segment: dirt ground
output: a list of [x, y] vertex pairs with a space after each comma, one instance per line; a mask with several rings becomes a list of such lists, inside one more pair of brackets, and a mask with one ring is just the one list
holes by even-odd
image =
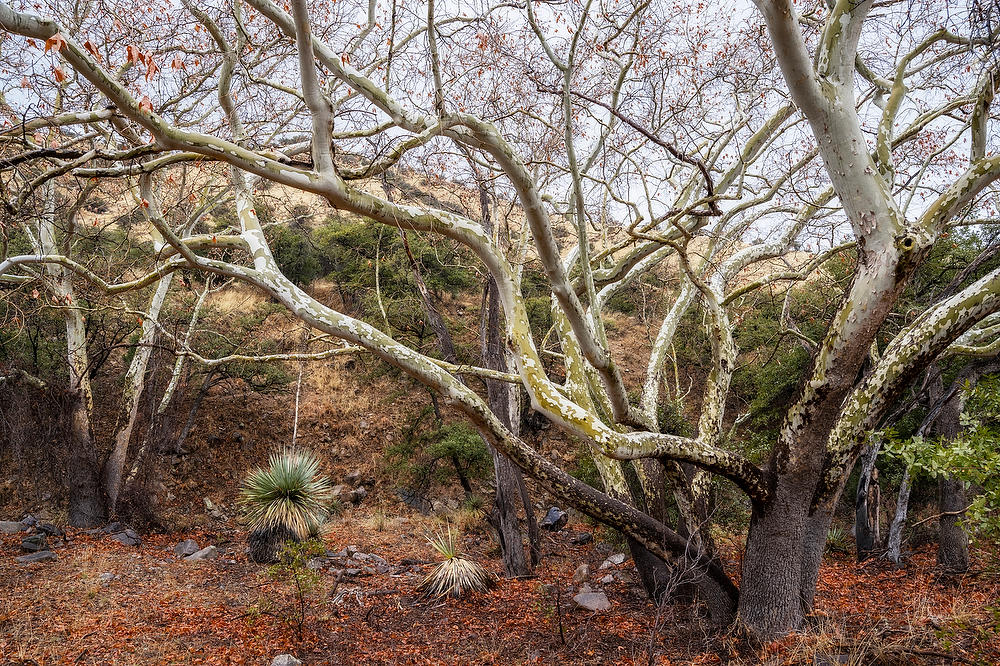
[[[105, 535], [69, 530], [67, 545], [56, 548], [58, 561], [26, 565], [14, 562], [20, 553], [20, 535], [2, 536], [0, 552], [0, 664], [268, 664], [278, 654], [290, 652], [308, 664], [807, 664], [1000, 663], [1000, 581], [981, 551], [969, 576], [947, 579], [937, 576], [932, 551], [918, 552], [903, 571], [877, 561], [860, 567], [845, 556], [829, 557], [822, 570], [816, 610], [808, 630], [767, 646], [748, 646], [731, 633], [716, 631], [693, 604], [676, 603], [658, 609], [643, 597], [629, 562], [600, 571], [599, 566], [617, 548], [599, 538], [585, 545], [573, 545], [572, 539], [593, 527], [573, 522], [560, 533], [546, 533], [536, 578], [500, 581], [492, 593], [459, 600], [420, 599], [415, 589], [436, 558], [425, 537], [442, 523], [416, 513], [397, 517], [364, 506], [337, 519], [324, 539], [332, 552], [351, 546], [386, 559], [389, 572], [336, 581], [334, 574], [324, 571], [307, 601], [302, 637], [297, 633], [295, 596], [289, 584], [274, 579], [264, 567], [246, 561], [244, 533], [230, 523], [181, 534], [147, 534], [139, 547], [126, 547]], [[606, 590], [611, 609], [595, 613], [576, 608], [572, 576], [580, 563], [590, 564], [590, 585]], [[501, 567], [490, 538], [466, 517], [461, 547], [498, 574]], [[220, 558], [198, 563], [184, 562], [172, 553], [173, 546], [184, 537], [219, 547]], [[597, 582], [611, 571], [617, 580], [604, 586]], [[737, 548], [727, 565], [738, 571]]]

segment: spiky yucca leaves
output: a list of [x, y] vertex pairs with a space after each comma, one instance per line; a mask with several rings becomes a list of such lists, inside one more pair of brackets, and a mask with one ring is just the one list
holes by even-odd
[[458, 552], [450, 524], [446, 535], [440, 533], [435, 537], [428, 537], [428, 543], [445, 558], [422, 582], [417, 589], [428, 597], [437, 597], [450, 596], [458, 598], [469, 592], [486, 592], [495, 586], [495, 578], [486, 569], [466, 555]]
[[257, 561], [270, 562], [287, 540], [299, 540], [318, 534], [321, 526], [329, 515], [329, 507], [333, 498], [330, 481], [318, 473], [320, 463], [310, 452], [302, 450], [287, 450], [271, 455], [268, 468], [253, 470], [245, 480], [241, 492], [242, 503], [246, 506], [250, 530], [251, 556]]

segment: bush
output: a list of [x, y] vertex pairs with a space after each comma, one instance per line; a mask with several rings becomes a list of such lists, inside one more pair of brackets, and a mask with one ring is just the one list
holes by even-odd
[[466, 555], [458, 552], [450, 524], [446, 534], [440, 534], [433, 538], [428, 538], [429, 543], [444, 559], [422, 582], [417, 589], [426, 596], [441, 597], [448, 596], [459, 598], [470, 592], [486, 592], [495, 586], [495, 578], [486, 569]]
[[329, 515], [329, 507], [333, 498], [330, 480], [318, 473], [318, 460], [308, 451], [287, 450], [271, 455], [269, 468], [253, 470], [245, 480], [241, 492], [243, 504], [247, 507], [247, 517], [251, 531], [249, 537], [252, 558], [259, 562], [273, 561], [283, 544], [289, 540], [298, 541], [318, 534], [323, 523]]

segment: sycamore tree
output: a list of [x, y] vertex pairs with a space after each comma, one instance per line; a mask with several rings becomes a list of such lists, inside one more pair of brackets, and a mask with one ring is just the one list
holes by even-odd
[[[876, 342], [910, 277], [952, 227], [994, 223], [1000, 161], [991, 129], [997, 77], [996, 18], [980, 3], [759, 0], [729, 3], [580, 1], [423, 4], [241, 0], [231, 3], [48, 2], [0, 4], [5, 221], [32, 235], [48, 189], [68, 179], [122, 179], [138, 189], [155, 243], [142, 270], [116, 276], [55, 244], [0, 258], [4, 298], [20, 298], [37, 283], [81, 281], [115, 295], [149, 287], [175, 271], [213, 273], [256, 286], [314, 328], [373, 354], [423, 384], [476, 425], [495, 448], [563, 501], [626, 534], [647, 591], [656, 596], [679, 566], [701, 570], [697, 584], [715, 618], [766, 638], [796, 629], [810, 610], [834, 504], [866, 438], [913, 379], [956, 341], [991, 344], [990, 316], [1000, 308], [1000, 272], [992, 272], [918, 313], [881, 348]], [[310, 193], [360, 220], [463, 244], [495, 284], [511, 366], [504, 370], [436, 359], [394, 338], [391, 331], [333, 309], [303, 291], [279, 270], [255, 210], [257, 190], [268, 183]], [[741, 447], [742, 418], [728, 410], [742, 320], [765, 300], [762, 294], [779, 294], [783, 340], [809, 349], [812, 362], [766, 454], [752, 457]], [[535, 412], [591, 446], [604, 490], [574, 479], [518, 436], [466, 379], [477, 376], [523, 387]], [[674, 274], [640, 385], [630, 385], [607, 338], [605, 309], [614, 295], [654, 272]], [[227, 234], [191, 234], [162, 205], [174, 168], [191, 163], [228, 179], [240, 227]], [[671, 350], [684, 317], [699, 315], [710, 341], [702, 390], [683, 407], [697, 421], [692, 433], [674, 434], [661, 425]], [[713, 478], [733, 484], [752, 506], [738, 589], [719, 560], [711, 532]], [[852, 262], [853, 274], [820, 334], [808, 335], [789, 303], [832, 258]], [[419, 170], [430, 180], [468, 182], [472, 200], [464, 207], [429, 205], [425, 198], [393, 196], [378, 180]], [[551, 330], [532, 331], [523, 287], [524, 265], [540, 264], [551, 299]], [[681, 517], [671, 524], [665, 505]]]

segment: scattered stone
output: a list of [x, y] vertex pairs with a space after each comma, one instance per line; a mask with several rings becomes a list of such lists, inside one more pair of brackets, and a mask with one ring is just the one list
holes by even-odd
[[123, 531], [126, 527], [120, 523], [116, 521], [105, 526], [101, 531], [108, 534], [119, 532]]
[[222, 510], [223, 507], [214, 505], [212, 501], [207, 497], [203, 497], [203, 503], [205, 507], [206, 513], [216, 520], [227, 520], [227, 516]]
[[334, 499], [342, 503], [350, 501], [351, 492], [345, 484], [338, 484], [331, 489], [332, 496]]
[[556, 532], [562, 529], [566, 524], [568, 520], [568, 514], [557, 507], [550, 507], [545, 516], [539, 524], [541, 528], [549, 531]]
[[199, 551], [199, 547], [196, 541], [189, 539], [185, 539], [177, 544], [173, 549], [174, 554], [181, 557], [185, 557], [193, 554]]
[[571, 540], [572, 545], [583, 545], [591, 543], [593, 540], [593, 534], [590, 532], [582, 532], [575, 535]]
[[604, 585], [610, 584], [614, 582], [614, 576], [610, 574], [609, 574], [604, 576], [604, 577], [600, 579], [600, 583]]
[[123, 531], [112, 535], [112, 539], [127, 546], [135, 546], [137, 547], [141, 545], [141, 539], [138, 533], [131, 529], [126, 529]]
[[406, 505], [418, 511], [423, 514], [429, 514], [433, 508], [432, 503], [423, 494], [406, 488], [397, 488], [395, 492]]
[[65, 537], [65, 534], [62, 529], [50, 523], [41, 523], [36, 526], [36, 530], [44, 533], [49, 536], [60, 537]]
[[584, 582], [590, 577], [590, 569], [588, 564], [582, 562], [575, 571], [572, 579], [574, 584], [579, 584]]
[[27, 526], [23, 522], [7, 521], [0, 521], [0, 533], [5, 534], [16, 534], [25, 530]]
[[115, 574], [107, 572], [99, 575], [98, 578], [102, 585], [106, 586], [110, 584], [114, 580], [118, 577]]
[[53, 551], [44, 550], [17, 557], [15, 559], [18, 563], [25, 564], [29, 564], [39, 562], [53, 561], [59, 558]]
[[214, 545], [210, 545], [184, 558], [185, 561], [198, 561], [216, 559], [218, 556], [218, 550]]
[[360, 561], [364, 561], [373, 562], [377, 564], [389, 564], [386, 560], [380, 556], [376, 554], [368, 554], [359, 552], [353, 555], [353, 559]]
[[22, 540], [21, 545], [22, 549], [29, 552], [36, 552], [48, 550], [48, 545], [45, 533], [38, 533], [26, 537]]
[[579, 593], [573, 597], [574, 602], [580, 607], [595, 612], [610, 609], [611, 605], [607, 595], [603, 592], [583, 592]]
[[36, 525], [39, 521], [31, 514], [27, 514], [20, 522], [26, 527], [32, 527]]
[[616, 566], [621, 565], [625, 560], [626, 556], [622, 553], [618, 553], [610, 556], [601, 564], [600, 569], [607, 569]]
[[300, 666], [304, 663], [288, 653], [276, 656], [271, 662], [271, 666]]
[[593, 591], [589, 584], [585, 583], [581, 585], [577, 591], [580, 593], [584, 594], [589, 593]]
[[360, 486], [351, 492], [349, 498], [350, 502], [356, 505], [361, 503], [364, 500], [368, 493], [367, 489], [363, 486]]
[[324, 568], [328, 563], [326, 558], [319, 557], [315, 557], [309, 559], [306, 565], [307, 568], [311, 570], [320, 570]]
[[349, 486], [355, 486], [359, 485], [362, 475], [362, 473], [358, 470], [354, 470], [346, 475], [344, 478], [344, 482]]

